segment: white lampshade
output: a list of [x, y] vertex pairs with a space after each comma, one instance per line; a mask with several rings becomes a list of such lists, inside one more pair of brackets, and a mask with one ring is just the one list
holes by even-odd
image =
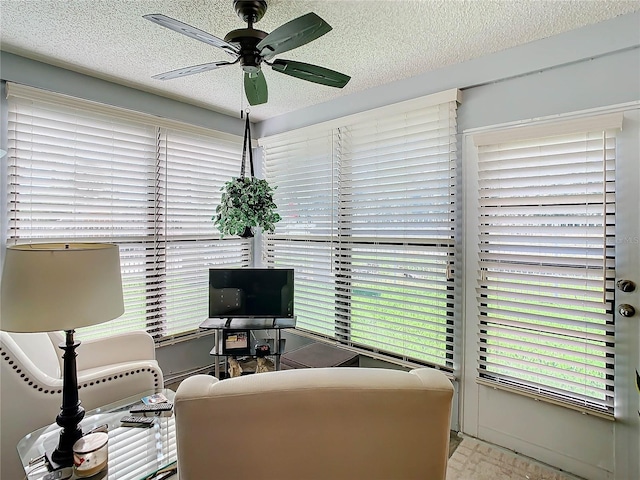
[[0, 330], [13, 332], [39, 332], [69, 330], [92, 325], [115, 319], [124, 313], [119, 250], [117, 245], [94, 243], [70, 243], [66, 244], [41, 244], [19, 245], [7, 247], [2, 276], [0, 295]]

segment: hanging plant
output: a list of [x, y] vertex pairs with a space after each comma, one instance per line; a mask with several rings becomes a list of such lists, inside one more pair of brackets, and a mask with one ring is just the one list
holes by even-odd
[[227, 182], [223, 188], [223, 192], [221, 202], [216, 209], [215, 224], [223, 236], [228, 235], [251, 236], [247, 230], [251, 231], [251, 227], [259, 227], [264, 231], [274, 232], [275, 224], [282, 218], [274, 211], [277, 207], [273, 199], [273, 189], [266, 180], [253, 177], [239, 177]]
[[[238, 235], [245, 238], [253, 236], [253, 227], [260, 227], [263, 231], [274, 232], [275, 224], [282, 218], [275, 211], [277, 207], [273, 198], [273, 192], [275, 188], [270, 186], [266, 180], [254, 178], [253, 162], [249, 116], [247, 111], [244, 136], [241, 172], [240, 176], [225, 183], [220, 205], [216, 207], [216, 215], [212, 217], [223, 238], [226, 235]], [[245, 163], [247, 147], [248, 144], [251, 177], [245, 177]]]

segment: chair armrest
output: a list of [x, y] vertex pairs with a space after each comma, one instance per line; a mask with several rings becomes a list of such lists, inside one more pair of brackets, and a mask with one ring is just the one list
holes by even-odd
[[454, 390], [453, 385], [449, 379], [441, 372], [435, 369], [426, 367], [412, 369], [409, 373], [410, 373], [418, 377], [424, 385], [429, 385], [432, 390], [440, 390], [447, 396], [453, 397]]
[[83, 341], [77, 349], [77, 368], [80, 374], [81, 371], [120, 363], [151, 360], [155, 360], [155, 344], [152, 336], [146, 332], [142, 331], [135, 331], [94, 340]]
[[150, 391], [158, 391], [163, 388], [163, 377], [162, 372], [155, 360], [145, 360], [109, 365], [78, 372], [78, 383], [80, 399], [85, 410], [90, 410], [135, 395]]
[[210, 375], [199, 374], [197, 375], [193, 375], [183, 380], [176, 391], [175, 402], [187, 401], [195, 399], [198, 400], [210, 396], [210, 389], [220, 380], [215, 377]]

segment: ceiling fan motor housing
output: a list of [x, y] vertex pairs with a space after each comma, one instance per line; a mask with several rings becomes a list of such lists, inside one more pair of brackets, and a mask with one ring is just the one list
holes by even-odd
[[241, 68], [246, 72], [251, 73], [255, 73], [260, 70], [260, 65], [263, 59], [256, 46], [260, 41], [268, 35], [266, 32], [250, 28], [234, 30], [228, 33], [224, 39], [227, 42], [237, 44], [241, 47], [239, 53]]

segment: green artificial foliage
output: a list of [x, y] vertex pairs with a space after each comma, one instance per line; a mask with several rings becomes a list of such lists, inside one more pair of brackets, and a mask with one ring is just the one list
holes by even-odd
[[282, 218], [274, 211], [277, 207], [273, 199], [273, 189], [266, 180], [253, 177], [242, 177], [233, 179], [225, 183], [220, 205], [216, 208], [216, 215], [212, 218], [222, 235], [243, 235], [248, 228], [255, 227], [261, 227], [263, 231], [274, 232], [275, 224]]

